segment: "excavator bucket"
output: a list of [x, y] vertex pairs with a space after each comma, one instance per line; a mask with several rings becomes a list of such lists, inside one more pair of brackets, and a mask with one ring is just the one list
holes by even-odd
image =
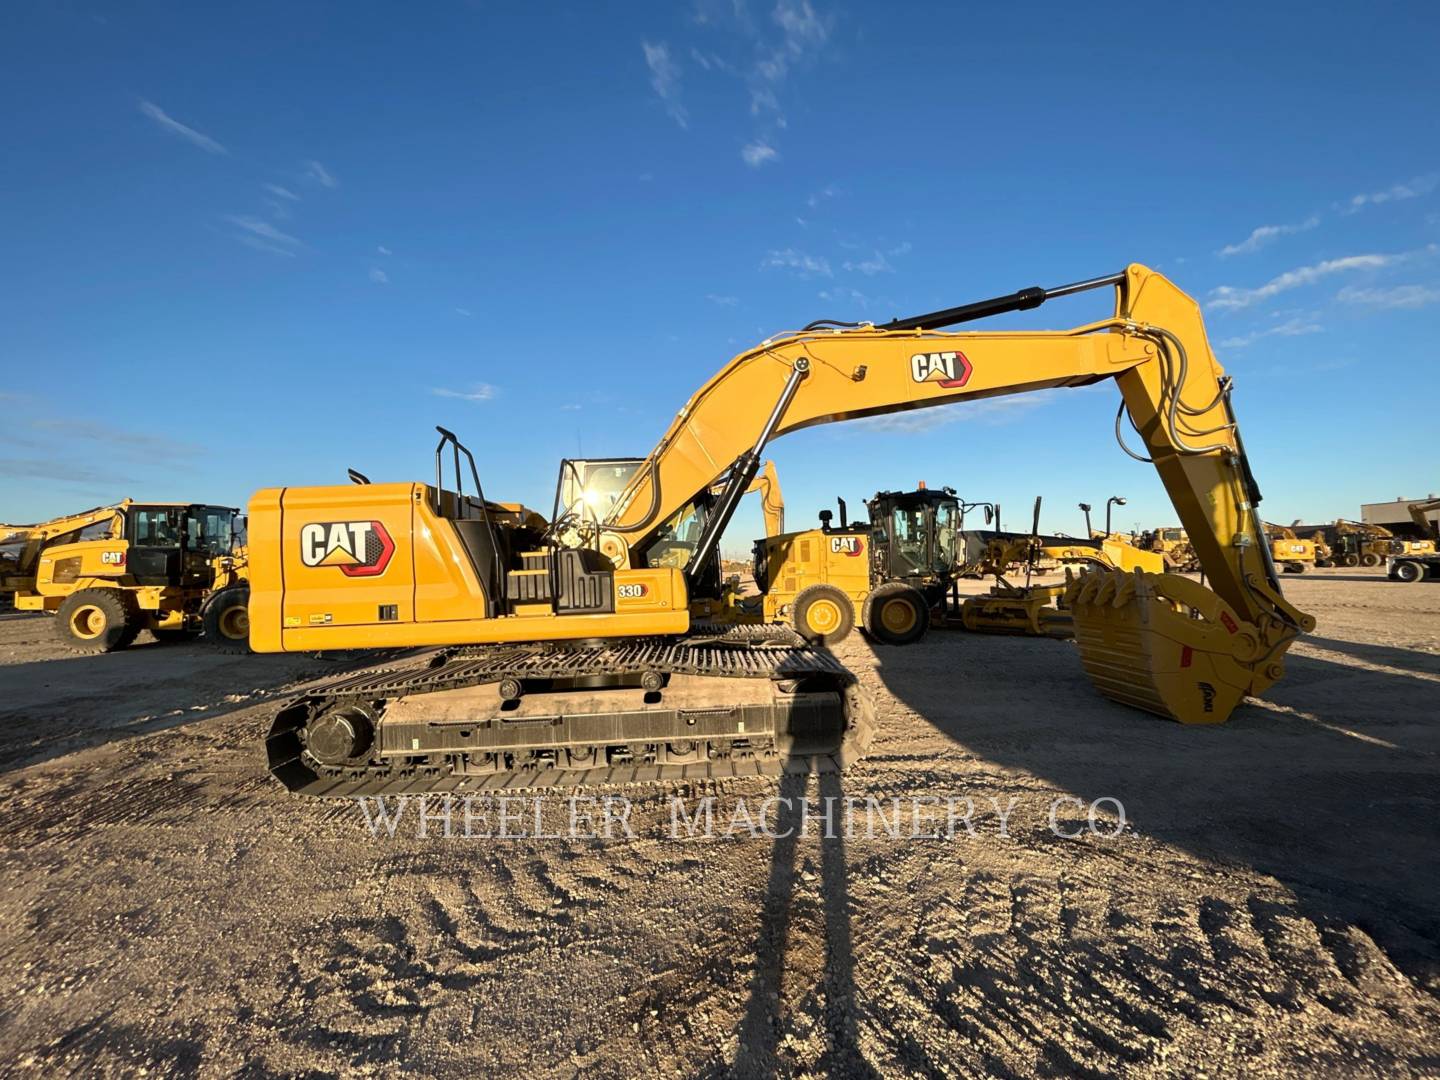
[[1105, 570], [1085, 572], [1070, 582], [1066, 595], [1084, 668], [1102, 695], [1184, 724], [1217, 724], [1225, 722], [1243, 697], [1267, 687], [1283, 674], [1280, 658], [1289, 638], [1273, 648], [1264, 642], [1257, 628], [1243, 621], [1218, 595], [1196, 581], [1176, 575]]

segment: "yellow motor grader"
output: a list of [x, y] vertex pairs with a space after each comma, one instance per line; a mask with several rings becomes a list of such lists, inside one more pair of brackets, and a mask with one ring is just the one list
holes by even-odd
[[129, 499], [32, 525], [0, 525], [0, 592], [11, 592], [16, 610], [53, 613], [58, 636], [73, 651], [99, 653], [127, 648], [141, 631], [148, 629], [160, 640], [180, 640], [202, 635], [211, 644], [233, 651], [245, 651], [248, 629], [242, 523], [235, 508], [205, 504], [141, 503]]
[[[870, 732], [868, 699], [837, 658], [782, 628], [721, 623], [728, 612], [718, 556], [720, 536], [755, 477], [770, 439], [814, 425], [1112, 380], [1119, 388], [1118, 427], [1135, 431], [1124, 451], [1157, 469], [1210, 585], [1175, 575], [1105, 570], [1083, 572], [1066, 590], [1081, 662], [1098, 690], [1119, 702], [1189, 724], [1222, 723], [1246, 694], [1259, 693], [1284, 675], [1284, 652], [1315, 621], [1284, 599], [1256, 507], [1261, 498], [1236, 425], [1232, 386], [1210, 349], [1198, 305], [1161, 274], [1135, 264], [1118, 273], [1052, 289], [1035, 288], [879, 325], [822, 321], [774, 336], [737, 355], [692, 395], [645, 458], [633, 463], [563, 461], [550, 516], [485, 496], [474, 458], [450, 432], [440, 432], [434, 482], [264, 489], [249, 503], [250, 642], [258, 652], [427, 647], [427, 652], [312, 685], [277, 712], [266, 744], [272, 771], [291, 791], [344, 797], [393, 791], [460, 791], [836, 768], [864, 751]], [[986, 316], [1033, 308], [1054, 297], [1104, 289], [1114, 298], [1108, 314], [1060, 331], [948, 329]]]

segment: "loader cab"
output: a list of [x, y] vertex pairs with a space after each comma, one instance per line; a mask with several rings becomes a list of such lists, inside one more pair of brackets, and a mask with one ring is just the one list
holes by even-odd
[[866, 504], [871, 524], [872, 575], [876, 581], [903, 580], [916, 584], [946, 581], [958, 565], [958, 542], [962, 525], [962, 508], [952, 488], [930, 490], [923, 487], [911, 492], [881, 492]]
[[185, 584], [207, 578], [210, 559], [231, 551], [234, 538], [234, 523], [239, 512], [236, 508], [194, 504], [131, 505], [124, 514], [128, 572], [138, 585], [160, 586]]

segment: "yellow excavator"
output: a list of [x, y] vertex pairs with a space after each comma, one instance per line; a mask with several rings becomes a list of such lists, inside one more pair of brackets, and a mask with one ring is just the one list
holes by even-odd
[[1271, 548], [1272, 560], [1286, 572], [1299, 574], [1316, 565], [1318, 560], [1318, 550], [1315, 541], [1299, 537], [1293, 528], [1266, 522], [1265, 529]]
[[[717, 555], [720, 538], [775, 436], [821, 424], [1113, 379], [1121, 392], [1116, 424], [1125, 452], [1156, 467], [1211, 585], [1168, 574], [1086, 572], [1067, 591], [1082, 665], [1100, 692], [1118, 701], [1186, 723], [1223, 723], [1241, 699], [1282, 678], [1287, 647], [1315, 622], [1284, 599], [1256, 507], [1260, 498], [1232, 411], [1232, 385], [1210, 350], [1198, 304], [1162, 275], [1133, 264], [1120, 273], [1050, 289], [1036, 288], [880, 325], [823, 320], [771, 337], [736, 356], [694, 393], [644, 460], [562, 461], [551, 516], [485, 497], [473, 455], [442, 429], [434, 482], [264, 489], [250, 501], [250, 642], [260, 652], [425, 647], [430, 651], [312, 685], [276, 714], [266, 745], [272, 772], [292, 791], [327, 797], [423, 790], [459, 791], [838, 768], [864, 750], [871, 731], [868, 701], [842, 663], [783, 628], [730, 624]], [[1094, 322], [1059, 331], [952, 331], [949, 327], [1093, 289], [1111, 290], [1113, 311]]]

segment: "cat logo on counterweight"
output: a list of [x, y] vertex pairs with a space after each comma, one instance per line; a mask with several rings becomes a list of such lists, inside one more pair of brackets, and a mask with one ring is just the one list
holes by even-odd
[[336, 567], [347, 577], [368, 577], [382, 575], [394, 552], [396, 544], [380, 521], [363, 521], [311, 523], [303, 526], [300, 535], [301, 562], [307, 567]]

